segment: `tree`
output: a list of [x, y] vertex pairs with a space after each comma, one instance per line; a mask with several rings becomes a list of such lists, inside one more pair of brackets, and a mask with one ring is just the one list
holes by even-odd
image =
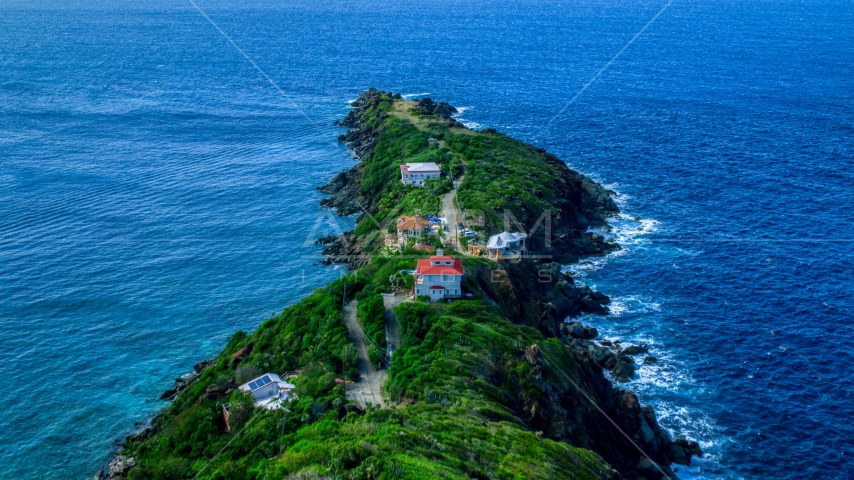
[[228, 406], [229, 418], [229, 425], [232, 431], [236, 431], [238, 428], [252, 417], [254, 410], [254, 397], [249, 393], [245, 393], [239, 390], [235, 390], [229, 398]]
[[340, 358], [342, 363], [343, 369], [346, 372], [357, 367], [358, 361], [357, 351], [354, 345], [350, 343], [346, 343], [342, 348], [340, 354]]

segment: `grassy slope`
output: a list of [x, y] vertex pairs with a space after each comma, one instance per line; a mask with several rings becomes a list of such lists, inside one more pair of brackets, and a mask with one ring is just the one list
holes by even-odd
[[[459, 189], [459, 199], [463, 208], [472, 213], [483, 212], [484, 227], [489, 234], [503, 230], [505, 209], [527, 228], [532, 228], [544, 210], [560, 211], [568, 206], [559, 180], [567, 177], [564, 164], [548, 161], [545, 153], [525, 143], [496, 132], [481, 132], [450, 125], [448, 121], [434, 116], [418, 114], [414, 109], [416, 102], [386, 98], [379, 106], [370, 108], [362, 115], [366, 125], [379, 133], [376, 148], [363, 162], [362, 193], [370, 201], [369, 210], [374, 218], [364, 218], [356, 228], [357, 235], [365, 235], [377, 228], [376, 222], [392, 221], [401, 214], [441, 214], [441, 197], [451, 189], [448, 173], [458, 174], [465, 169], [466, 177]], [[400, 183], [399, 165], [410, 162], [435, 162], [442, 166], [443, 177], [420, 189]], [[555, 217], [555, 221], [571, 222], [575, 219]], [[432, 136], [442, 142], [427, 142]]]
[[[545, 339], [531, 328], [515, 326], [482, 300], [462, 301], [448, 305], [404, 304], [397, 311], [405, 341], [391, 370], [391, 394], [400, 404], [394, 409], [371, 409], [363, 416], [351, 413], [339, 419], [339, 411], [346, 402], [344, 388], [334, 379], [354, 375], [354, 350], [347, 340], [341, 310], [345, 282], [348, 296], [367, 303], [358, 313], [369, 334], [381, 331], [369, 303], [384, 289], [390, 274], [414, 267], [414, 258], [385, 257], [324, 288], [262, 324], [254, 334], [236, 333], [214, 364], [155, 421], [156, 435], [127, 447], [127, 453], [137, 456], [137, 467], [130, 472], [130, 479], [180, 478], [277, 479], [299, 472], [346, 478], [597, 478], [611, 469], [594, 453], [541, 437], [526, 428], [518, 404], [519, 397], [546, 399], [549, 387], [562, 382], [547, 370], [543, 379], [531, 374], [533, 368], [524, 358], [522, 348], [535, 343], [565, 363], [561, 367], [571, 374], [578, 368], [562, 343]], [[464, 208], [484, 210], [487, 230], [497, 230], [506, 208], [529, 227], [542, 210], [560, 200], [551, 198], [557, 167], [542, 160], [542, 153], [525, 144], [496, 133], [477, 132], [448, 125], [447, 121], [414, 113], [410, 102], [388, 100], [364, 114], [365, 123], [380, 133], [374, 152], [363, 163], [362, 194], [370, 200], [369, 210], [376, 219], [420, 212], [424, 215], [440, 212], [441, 196], [451, 188], [446, 177], [418, 189], [399, 183], [400, 163], [432, 161], [457, 174], [466, 163], [468, 173], [459, 193]], [[252, 342], [254, 350], [238, 369], [254, 364], [259, 370], [278, 372], [303, 369], [297, 382], [299, 399], [289, 405], [290, 413], [251, 410], [242, 396], [232, 393], [232, 427], [239, 435], [224, 432], [219, 404], [214, 401], [196, 402], [208, 386], [232, 383], [239, 374], [231, 365], [231, 354]], [[363, 218], [355, 232], [364, 236], [378, 231], [373, 219]], [[442, 139], [441, 146], [427, 141], [431, 137]]]
[[[391, 372], [393, 397], [400, 403], [393, 409], [370, 409], [363, 417], [351, 412], [339, 420], [339, 407], [345, 404], [345, 389], [334, 381], [348, 370], [346, 329], [341, 318], [341, 296], [346, 282], [348, 295], [380, 291], [392, 271], [411, 267], [414, 260], [392, 257], [378, 260], [346, 278], [333, 283], [267, 321], [253, 335], [236, 334], [214, 364], [155, 421], [160, 431], [141, 443], [128, 445], [127, 453], [135, 455], [139, 465], [130, 472], [130, 479], [192, 478], [215, 479], [279, 479], [299, 472], [347, 478], [597, 478], [611, 469], [592, 452], [541, 437], [527, 429], [507, 400], [520, 394], [530, 397], [544, 396], [548, 384], [562, 382], [547, 372], [544, 379], [536, 378], [521, 349], [535, 342], [564, 362], [563, 369], [573, 375], [577, 367], [563, 344], [555, 340], [545, 341], [535, 330], [513, 325], [480, 299], [446, 304], [403, 303], [396, 311], [402, 328], [403, 346], [397, 352]], [[251, 363], [264, 370], [282, 372], [298, 368], [305, 370], [297, 380], [299, 399], [290, 403], [282, 436], [283, 411], [244, 411], [232, 422], [233, 434], [224, 432], [217, 401], [196, 402], [207, 386], [226, 383], [237, 374], [230, 364], [230, 355], [252, 341], [256, 347], [239, 368]], [[246, 400], [232, 394], [233, 411]], [[208, 465], [209, 461], [230, 442], [221, 455]]]

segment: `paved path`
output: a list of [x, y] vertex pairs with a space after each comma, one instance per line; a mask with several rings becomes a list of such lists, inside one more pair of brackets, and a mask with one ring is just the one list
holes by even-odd
[[462, 232], [459, 229], [458, 224], [464, 217], [457, 207], [458, 203], [456, 199], [457, 191], [457, 186], [460, 185], [465, 177], [464, 174], [457, 178], [454, 184], [454, 188], [443, 197], [442, 202], [443, 214], [447, 222], [449, 238], [454, 242], [454, 248], [461, 253], [465, 253], [461, 246], [459, 239]]
[[344, 308], [344, 319], [349, 332], [348, 339], [357, 347], [358, 357], [358, 369], [360, 376], [358, 382], [347, 386], [347, 398], [355, 401], [364, 406], [369, 403], [383, 407], [385, 403], [381, 393], [381, 388], [385, 380], [385, 372], [376, 372], [371, 363], [368, 354], [369, 347], [358, 323], [356, 314], [357, 310], [357, 300], [352, 300]]
[[394, 350], [398, 349], [401, 345], [401, 335], [399, 325], [395, 315], [392, 311], [393, 308], [402, 303], [409, 302], [413, 300], [407, 293], [399, 293], [392, 297], [388, 296], [383, 296], [385, 311], [385, 318], [387, 341], [389, 347], [390, 359], [393, 362], [392, 358]]
[[[407, 293], [399, 293], [393, 296], [383, 296], [383, 301], [385, 309], [386, 341], [388, 346], [387, 355], [392, 364], [394, 363], [394, 353], [402, 345], [400, 327], [397, 319], [392, 309], [402, 303], [414, 301]], [[390, 396], [395, 391], [393, 375], [389, 380], [390, 392]], [[391, 396], [392, 401], [395, 397]]]

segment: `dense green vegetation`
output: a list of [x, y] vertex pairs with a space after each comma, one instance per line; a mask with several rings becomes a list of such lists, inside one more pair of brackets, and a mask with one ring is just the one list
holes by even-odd
[[[403, 345], [395, 355], [387, 388], [398, 402], [390, 409], [369, 408], [363, 416], [340, 408], [347, 403], [344, 386], [334, 381], [353, 369], [355, 356], [342, 319], [343, 295], [361, 297], [359, 316], [381, 314], [382, 298], [378, 295], [394, 272], [414, 266], [414, 259], [394, 256], [380, 259], [322, 289], [264, 323], [251, 336], [238, 331], [217, 359], [156, 421], [157, 433], [142, 442], [127, 444], [126, 453], [136, 455], [137, 465], [130, 473], [130, 479], [254, 479], [279, 479], [299, 473], [303, 479], [319, 475], [342, 478], [596, 478], [606, 466], [594, 453], [541, 437], [526, 428], [508, 398], [543, 395], [544, 380], [531, 375], [532, 367], [521, 354], [524, 346], [537, 343], [565, 362], [564, 371], [576, 371], [563, 343], [544, 340], [537, 331], [513, 325], [480, 299], [443, 304], [411, 302], [400, 305], [395, 311], [402, 330]], [[287, 404], [289, 412], [252, 409], [249, 397], [233, 392], [229, 398], [231, 433], [225, 431], [219, 401], [198, 401], [208, 387], [233, 381], [239, 369], [249, 366], [280, 373], [298, 369], [297, 398]], [[235, 370], [231, 354], [252, 343], [255, 349]], [[485, 262], [469, 259], [468, 268]]]
[[[236, 332], [215, 361], [154, 422], [154, 435], [125, 445], [125, 453], [137, 458], [129, 479], [231, 479], [334, 478], [373, 479], [416, 478], [600, 478], [609, 468], [595, 453], [546, 438], [528, 428], [523, 407], [530, 401], [547, 401], [547, 391], [567, 387], [565, 378], [555, 377], [552, 370], [540, 371], [525, 358], [524, 348], [536, 343], [570, 375], [578, 375], [578, 367], [567, 346], [530, 328], [514, 325], [483, 297], [470, 276], [467, 287], [479, 298], [448, 303], [408, 302], [395, 309], [402, 333], [402, 345], [395, 353], [385, 388], [390, 408], [369, 407], [364, 413], [349, 408], [343, 381], [358, 378], [356, 349], [348, 340], [342, 310], [349, 300], [358, 300], [357, 317], [367, 337], [383, 352], [386, 345], [382, 292], [388, 291], [390, 276], [411, 287], [412, 278], [399, 275], [400, 270], [411, 270], [423, 252], [407, 247], [401, 255], [385, 251], [366, 266], [326, 286], [265, 322], [253, 333]], [[363, 217], [355, 229], [358, 236], [377, 235], [376, 249], [399, 215], [441, 214], [441, 197], [451, 190], [450, 175], [466, 174], [458, 195], [464, 209], [484, 211], [487, 232], [501, 229], [505, 208], [524, 223], [537, 219], [544, 210], [556, 208], [559, 170], [534, 148], [494, 132], [475, 132], [400, 107], [406, 105], [389, 97], [362, 115], [367, 128], [377, 133], [376, 148], [363, 163], [361, 191], [371, 215]], [[263, 372], [283, 373], [297, 370], [296, 396], [287, 403], [287, 411], [254, 409], [251, 397], [234, 391], [221, 400], [205, 399], [206, 392], [228, 389]], [[442, 165], [443, 177], [417, 188], [400, 183], [400, 163], [432, 161]], [[466, 258], [466, 271], [487, 266], [488, 260]], [[229, 433], [222, 416], [222, 403], [229, 404]], [[239, 364], [232, 356], [244, 348], [252, 350]], [[370, 352], [373, 363], [382, 367], [378, 352]]]
[[[440, 149], [437, 144], [428, 142], [431, 134], [415, 127], [409, 120], [385, 114], [387, 109], [380, 107], [378, 112], [369, 114], [369, 124], [375, 124], [380, 133], [378, 142], [365, 167], [362, 178], [362, 193], [368, 198], [375, 199], [371, 208], [381, 215], [387, 211], [394, 210], [397, 215], [403, 214], [410, 215], [420, 211], [424, 215], [441, 213], [441, 196], [450, 191], [451, 185], [447, 176], [453, 156], [447, 149]], [[400, 165], [415, 162], [435, 162], [443, 168], [443, 177], [420, 188], [405, 185], [401, 183]]]
[[[378, 133], [376, 148], [363, 162], [362, 193], [370, 202], [371, 217], [362, 219], [356, 230], [357, 235], [363, 236], [376, 229], [389, 227], [399, 215], [426, 214], [441, 214], [441, 197], [452, 189], [449, 175], [456, 177], [464, 173], [465, 177], [458, 190], [458, 198], [474, 228], [482, 220], [482, 228], [489, 234], [504, 230], [506, 212], [527, 229], [532, 228], [546, 211], [558, 212], [565, 206], [566, 184], [571, 178], [563, 164], [541, 150], [493, 130], [475, 131], [452, 125], [437, 117], [419, 114], [409, 107], [412, 103], [385, 96], [378, 106], [368, 108], [363, 114], [367, 125]], [[408, 162], [435, 162], [442, 166], [443, 177], [420, 188], [403, 185], [400, 181], [400, 164]], [[556, 221], [575, 223], [571, 216]], [[519, 229], [511, 223], [510, 229]], [[439, 141], [428, 142], [431, 137]]]
[[387, 344], [384, 325], [385, 313], [382, 296], [378, 293], [373, 293], [375, 289], [371, 285], [357, 295], [358, 303], [358, 310], [357, 317], [360, 324], [371, 344], [373, 348], [369, 349], [369, 355], [372, 363], [378, 368], [383, 366], [380, 355], [384, 355]]
[[504, 223], [504, 210], [511, 211], [515, 218], [524, 224], [526, 219], [536, 221], [545, 210], [557, 210], [555, 205], [563, 199], [557, 198], [561, 191], [557, 186], [559, 176], [555, 165], [544, 161], [545, 154], [527, 144], [499, 133], [484, 133], [474, 135], [450, 134], [445, 136], [446, 144], [452, 152], [465, 160], [466, 176], [458, 190], [459, 203], [467, 210], [482, 211], [485, 215], [486, 226], [490, 232], [500, 231]]

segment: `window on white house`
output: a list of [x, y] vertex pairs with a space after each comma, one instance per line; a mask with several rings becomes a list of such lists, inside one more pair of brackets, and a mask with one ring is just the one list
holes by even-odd
[[443, 275], [442, 278], [443, 276], [442, 280], [445, 282], [449, 281], [448, 280], [448, 275]]

